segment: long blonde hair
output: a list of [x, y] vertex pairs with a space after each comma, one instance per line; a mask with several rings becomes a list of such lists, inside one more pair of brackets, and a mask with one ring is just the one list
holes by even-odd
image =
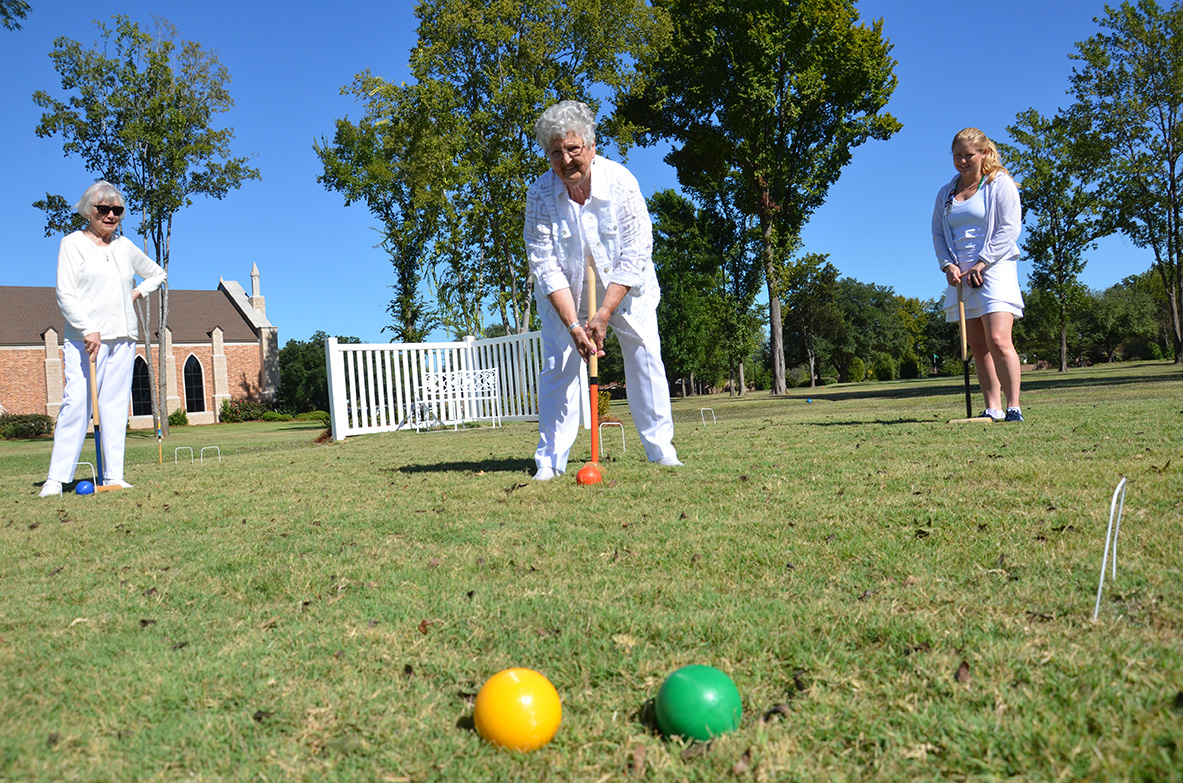
[[997, 173], [1001, 172], [1010, 177], [1010, 173], [1003, 165], [996, 145], [980, 129], [969, 126], [956, 133], [951, 144], [951, 149], [960, 141], [966, 141], [983, 154], [982, 173], [987, 182], [992, 182]]

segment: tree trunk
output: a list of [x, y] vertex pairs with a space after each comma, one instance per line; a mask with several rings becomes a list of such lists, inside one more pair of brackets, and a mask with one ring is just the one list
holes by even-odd
[[[784, 395], [786, 391], [781, 303], [777, 290], [775, 268], [775, 252], [772, 240], [772, 224], [768, 215], [761, 216], [765, 273], [769, 298], [770, 340], [770, 350], [772, 362], [772, 395]], [[768, 196], [766, 192], [763, 199], [767, 202]]]
[[746, 396], [745, 364], [742, 360], [738, 364], [738, 381], [739, 389], [738, 393], [740, 397]]
[[1182, 267], [1176, 277], [1175, 285], [1167, 289], [1167, 297], [1172, 326], [1172, 340], [1174, 348], [1175, 364], [1183, 364], [1183, 321], [1181, 321], [1181, 310], [1183, 310], [1183, 296], [1179, 296], [1183, 289], [1183, 282], [1179, 278], [1183, 273]]
[[1060, 372], [1067, 372], [1067, 350], [1066, 327], [1066, 316], [1061, 309], [1060, 322]]
[[154, 372], [154, 360], [152, 352], [152, 344], [150, 324], [151, 302], [152, 293], [145, 297], [136, 302], [135, 308], [141, 332], [141, 341], [144, 351], [149, 383], [149, 392], [153, 421], [153, 430], [161, 431], [161, 417], [156, 390], [157, 385]]

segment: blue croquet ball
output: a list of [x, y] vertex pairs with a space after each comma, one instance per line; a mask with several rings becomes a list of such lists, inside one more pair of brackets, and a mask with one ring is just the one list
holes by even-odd
[[82, 480], [76, 486], [75, 491], [77, 495], [87, 495], [94, 494], [95, 490], [94, 484], [90, 481]]
[[809, 403], [813, 402], [812, 401], [811, 398], [807, 398], [806, 402]]
[[664, 735], [681, 737], [706, 742], [739, 727], [742, 715], [741, 697], [733, 681], [723, 672], [713, 667], [702, 665], [692, 665], [681, 668], [670, 674], [661, 687], [655, 700], [655, 711], [658, 724]]

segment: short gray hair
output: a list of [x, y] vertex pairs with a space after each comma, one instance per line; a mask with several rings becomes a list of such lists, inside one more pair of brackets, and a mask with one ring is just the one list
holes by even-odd
[[570, 131], [582, 138], [585, 145], [591, 146], [595, 145], [595, 129], [596, 125], [594, 113], [586, 103], [572, 100], [563, 100], [553, 105], [544, 111], [537, 121], [534, 128], [536, 139], [545, 153], [553, 139], [565, 139]]
[[124, 198], [118, 189], [107, 181], [101, 180], [94, 183], [85, 190], [81, 198], [74, 206], [75, 212], [88, 219], [92, 218], [93, 206], [98, 201], [114, 202], [120, 206], [126, 206]]

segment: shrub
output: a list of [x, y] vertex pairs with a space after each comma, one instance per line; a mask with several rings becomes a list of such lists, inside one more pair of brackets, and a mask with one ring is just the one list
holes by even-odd
[[919, 378], [921, 374], [921, 369], [920, 360], [913, 351], [909, 349], [905, 353], [901, 359], [899, 367], [899, 377], [905, 379], [912, 379]]
[[808, 368], [804, 365], [800, 365], [786, 369], [785, 380], [786, 388], [794, 388], [808, 385], [810, 381], [810, 376]]
[[287, 422], [293, 419], [291, 415], [274, 411], [266, 411], [261, 415], [261, 420], [268, 422]]
[[772, 384], [772, 374], [771, 369], [758, 362], [745, 363], [745, 381], [751, 389], [759, 391], [770, 389]]
[[0, 418], [0, 438], [10, 439], [23, 438], [36, 438], [52, 434], [54, 427], [54, 420], [46, 414], [2, 414]]
[[315, 410], [296, 414], [293, 418], [294, 421], [305, 421], [318, 420], [327, 424], [330, 420], [330, 414], [326, 411]]
[[604, 420], [609, 414], [611, 399], [611, 393], [606, 390], [598, 390], [597, 407], [597, 415], [599, 420]]
[[170, 427], [175, 426], [185, 426], [189, 424], [186, 409], [177, 409], [168, 415], [168, 422]]
[[247, 399], [224, 399], [220, 412], [220, 421], [228, 423], [236, 423], [260, 420], [266, 411], [265, 407], [260, 403]]
[[866, 380], [867, 372], [865, 362], [859, 357], [856, 356], [851, 358], [847, 368], [847, 381], [851, 383], [857, 383]]
[[898, 371], [895, 363], [892, 357], [886, 353], [880, 353], [874, 359], [872, 363], [872, 372], [876, 379], [880, 381], [895, 380], [898, 376]]

